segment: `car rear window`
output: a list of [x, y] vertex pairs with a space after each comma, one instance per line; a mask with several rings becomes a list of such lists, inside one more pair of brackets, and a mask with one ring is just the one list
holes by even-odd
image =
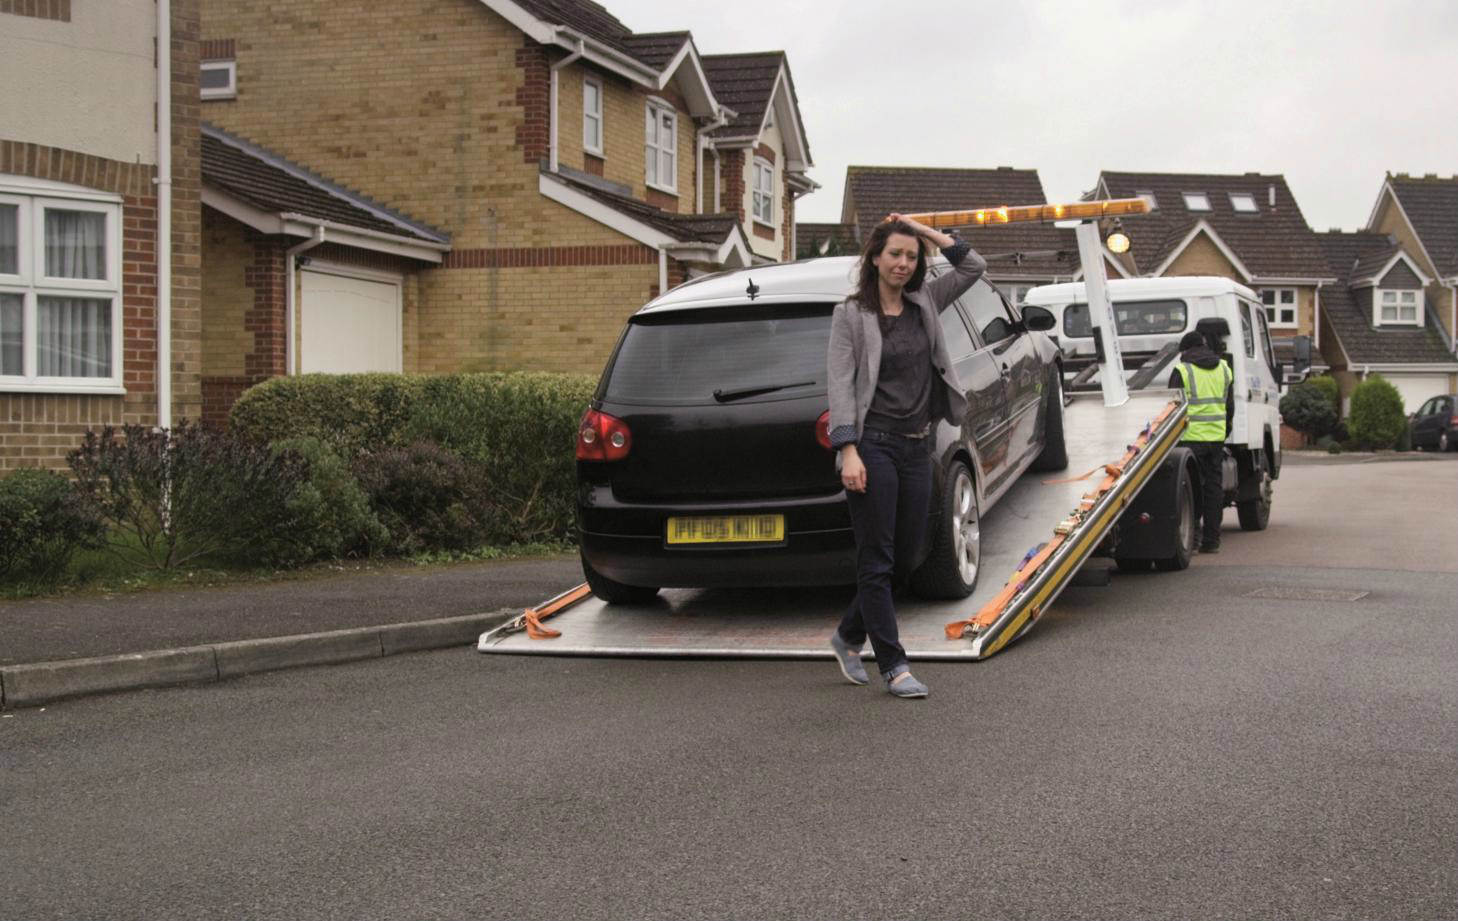
[[609, 401], [641, 405], [688, 405], [727, 402], [741, 403], [821, 395], [826, 392], [826, 359], [833, 304], [771, 305], [682, 310], [632, 317], [606, 378], [601, 398]]
[[[1114, 302], [1117, 332], [1121, 335], [1155, 335], [1177, 333], [1184, 331], [1187, 321], [1187, 307], [1183, 300], [1159, 300], [1136, 302]], [[1064, 335], [1071, 338], [1081, 338], [1092, 337], [1093, 332], [1087, 303], [1073, 303], [1064, 308], [1062, 323]]]

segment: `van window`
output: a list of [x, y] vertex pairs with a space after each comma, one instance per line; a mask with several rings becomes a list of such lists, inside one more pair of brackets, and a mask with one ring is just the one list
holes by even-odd
[[[1187, 306], [1183, 300], [1161, 300], [1136, 302], [1114, 302], [1116, 329], [1120, 335], [1152, 335], [1173, 334], [1183, 332], [1187, 322]], [[1085, 302], [1068, 305], [1063, 311], [1063, 333], [1070, 338], [1087, 338], [1093, 335], [1088, 306]]]
[[1269, 332], [1266, 311], [1262, 308], [1258, 308], [1252, 305], [1253, 314], [1256, 321], [1260, 349], [1268, 366], [1275, 375], [1277, 364]]
[[981, 338], [983, 345], [991, 345], [1011, 336], [1013, 332], [1011, 322], [1012, 318], [997, 291], [983, 280], [979, 280], [960, 300], [971, 318], [973, 327]]
[[949, 305], [941, 312], [941, 321], [949, 357], [953, 361], [957, 361], [974, 352], [977, 349], [959, 310], [953, 305]]
[[[827, 353], [833, 303], [806, 305], [773, 305], [679, 310], [632, 317], [606, 376], [603, 398], [616, 402], [641, 405], [707, 405], [716, 403], [715, 394], [742, 393], [734, 402], [760, 402], [825, 394], [827, 383]], [[764, 388], [762, 393], [744, 393]]]
[[1240, 317], [1246, 357], [1255, 358], [1255, 350], [1250, 305], [1244, 302], [1240, 302], [1240, 308], [1238, 312]]

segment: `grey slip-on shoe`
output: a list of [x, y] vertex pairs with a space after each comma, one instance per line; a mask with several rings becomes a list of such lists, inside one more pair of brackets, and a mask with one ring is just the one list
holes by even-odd
[[870, 681], [863, 664], [858, 650], [852, 650], [849, 646], [840, 636], [837, 629], [832, 635], [830, 644], [843, 675], [851, 683], [857, 685], [866, 685]]

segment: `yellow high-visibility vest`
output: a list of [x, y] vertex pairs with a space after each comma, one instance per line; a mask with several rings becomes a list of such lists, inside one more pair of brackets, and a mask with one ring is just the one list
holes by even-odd
[[1187, 362], [1177, 367], [1181, 374], [1188, 406], [1187, 413], [1189, 426], [1182, 440], [1200, 442], [1224, 442], [1226, 438], [1226, 389], [1232, 383], [1233, 374], [1228, 364], [1222, 359], [1215, 369], [1202, 368]]

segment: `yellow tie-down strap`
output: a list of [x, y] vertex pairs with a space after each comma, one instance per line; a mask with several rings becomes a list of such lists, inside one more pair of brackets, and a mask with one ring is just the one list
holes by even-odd
[[[1051, 540], [1029, 552], [999, 592], [970, 619], [947, 623], [944, 632], [950, 641], [970, 636], [982, 639], [981, 657], [994, 654], [1040, 617], [1047, 602], [1064, 580], [1070, 577], [1112, 526], [1136, 489], [1157, 469], [1155, 463], [1141, 466], [1137, 479], [1124, 479], [1136, 460], [1149, 450], [1151, 443], [1167, 449], [1177, 443], [1187, 424], [1180, 400], [1172, 400], [1142, 431], [1117, 462], [1101, 465], [1078, 477], [1043, 481], [1046, 485], [1075, 482], [1089, 478], [1102, 471], [1106, 475], [1097, 487], [1080, 498], [1079, 507], [1055, 526]], [[1057, 570], [1030, 598], [1023, 598], [1023, 593], [1035, 584], [1054, 555], [1071, 542], [1070, 552], [1063, 555]], [[1099, 509], [1100, 504], [1115, 489], [1123, 490], [1124, 499]], [[1180, 418], [1165, 432], [1160, 431], [1176, 412]], [[1015, 610], [1015, 617], [1006, 617]]]

